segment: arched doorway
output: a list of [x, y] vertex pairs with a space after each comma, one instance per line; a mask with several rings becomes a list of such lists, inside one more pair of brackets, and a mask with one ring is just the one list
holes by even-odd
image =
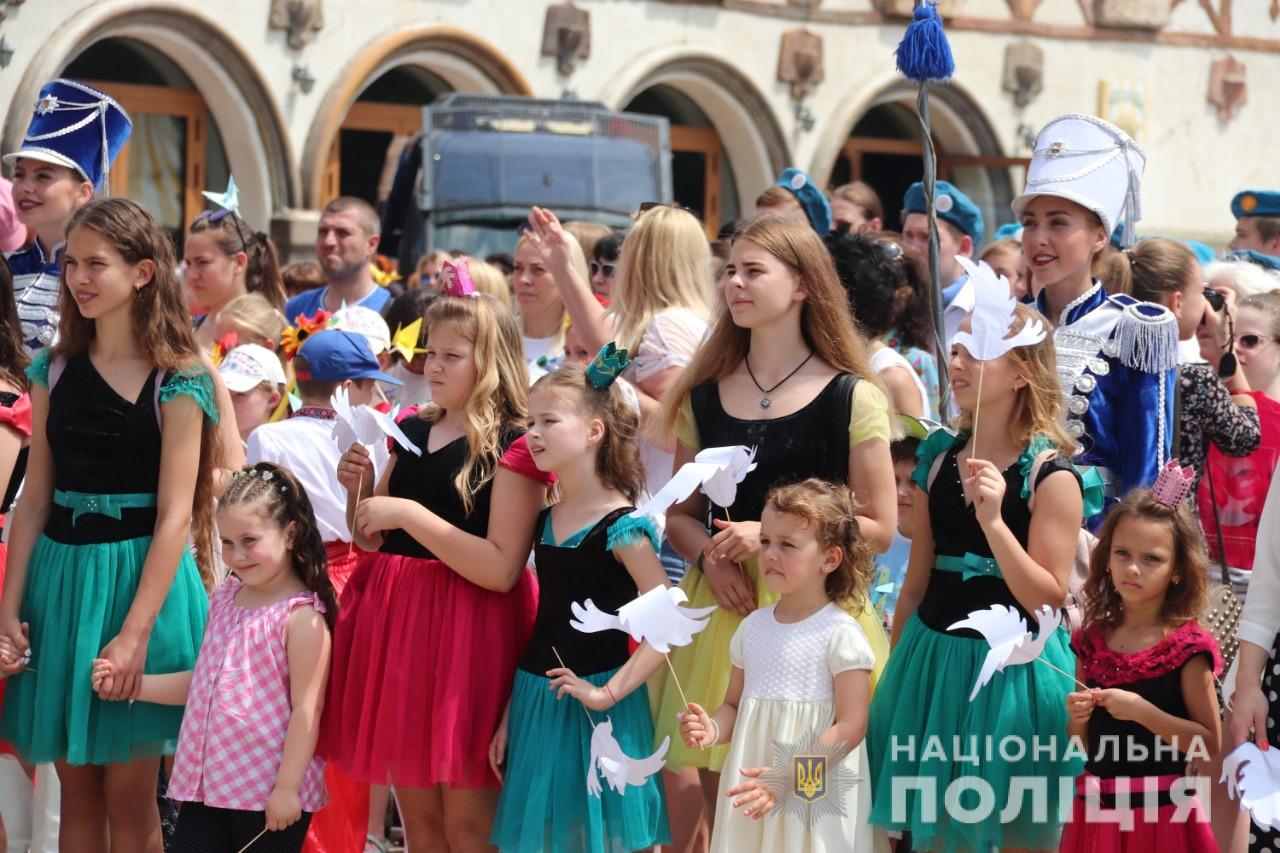
[[349, 109], [330, 152], [320, 204], [340, 195], [360, 197], [375, 205], [387, 198], [397, 163], [404, 147], [423, 129], [422, 108], [453, 88], [446, 80], [424, 67], [403, 65], [388, 70], [366, 87]]
[[672, 184], [674, 201], [699, 213], [710, 236], [714, 236], [722, 223], [738, 218], [740, 207], [732, 165], [716, 128], [703, 111], [689, 98], [669, 85], [657, 85], [640, 92], [623, 107], [624, 111], [666, 117], [670, 122], [670, 139], [672, 155]]
[[161, 52], [135, 39], [111, 38], [94, 43], [68, 63], [62, 74], [70, 78], [84, 80], [108, 93], [124, 107], [134, 123], [130, 140], [118, 157], [111, 174], [110, 193], [139, 201], [179, 242], [188, 222], [206, 205], [201, 193], [205, 189], [226, 187], [230, 169], [221, 133], [209, 114], [205, 100], [181, 68]]
[[750, 79], [719, 58], [680, 48], [657, 49], [629, 66], [626, 73], [611, 79], [598, 99], [618, 109], [665, 116], [670, 120], [673, 155], [673, 185], [676, 200], [701, 212], [709, 234], [713, 236], [721, 224], [741, 215], [742, 208], [773, 182], [790, 158], [787, 142], [769, 103]]
[[[902, 200], [908, 186], [921, 178], [923, 143], [915, 108], [915, 88], [904, 84], [894, 84], [870, 101], [851, 121], [851, 127], [829, 171], [829, 185], [835, 187], [859, 179], [874, 187], [883, 202], [886, 230], [900, 230]], [[966, 193], [981, 208], [987, 228], [987, 240], [998, 225], [1013, 220], [1009, 204], [1022, 184], [1029, 159], [1004, 156], [994, 134], [976, 103], [954, 86], [931, 88], [931, 118], [940, 179], [949, 181]]]

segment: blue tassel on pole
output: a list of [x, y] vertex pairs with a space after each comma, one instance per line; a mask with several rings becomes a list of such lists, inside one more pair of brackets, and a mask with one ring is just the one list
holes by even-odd
[[896, 50], [897, 67], [905, 77], [914, 81], [945, 80], [954, 74], [955, 62], [938, 13], [935, 4], [926, 0], [915, 7], [914, 16]]

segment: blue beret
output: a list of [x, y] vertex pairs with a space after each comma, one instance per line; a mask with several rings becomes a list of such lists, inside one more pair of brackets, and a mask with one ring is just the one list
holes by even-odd
[[[984, 224], [981, 212], [969, 197], [948, 182], [939, 180], [935, 184], [935, 212], [938, 218], [949, 223], [970, 237], [976, 247], [981, 244], [984, 236]], [[924, 188], [922, 182], [916, 182], [909, 187], [904, 197], [904, 213], [926, 213]]]
[[1203, 242], [1192, 240], [1181, 240], [1182, 243], [1193, 252], [1201, 265], [1206, 265], [1214, 262], [1217, 258], [1217, 254], [1213, 248]]
[[789, 167], [782, 172], [775, 185], [790, 191], [801, 205], [814, 230], [821, 236], [825, 236], [832, 230], [833, 218], [829, 200], [806, 173], [794, 167]]
[[1005, 239], [1020, 239], [1024, 227], [1018, 223], [1006, 223], [998, 227], [993, 236], [993, 241], [997, 241]]
[[1223, 260], [1242, 261], [1254, 264], [1267, 270], [1280, 272], [1280, 257], [1265, 254], [1252, 250], [1237, 250], [1226, 255]]
[[1238, 219], [1244, 216], [1257, 216], [1280, 217], [1280, 191], [1262, 190], [1246, 190], [1236, 194], [1231, 203], [1231, 209], [1234, 217]]

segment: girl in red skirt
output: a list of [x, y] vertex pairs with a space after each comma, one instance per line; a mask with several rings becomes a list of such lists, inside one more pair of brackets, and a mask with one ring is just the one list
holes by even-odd
[[1193, 759], [1203, 763], [1218, 750], [1220, 726], [1214, 679], [1222, 664], [1216, 639], [1196, 623], [1208, 603], [1208, 574], [1200, 530], [1188, 507], [1181, 505], [1192, 485], [1173, 461], [1151, 489], [1136, 490], [1110, 511], [1091, 557], [1084, 628], [1072, 638], [1078, 661], [1078, 677], [1091, 687], [1068, 695], [1069, 735], [1089, 748], [1086, 772], [1079, 778], [1071, 822], [1065, 828], [1059, 850], [1098, 853], [1215, 853], [1218, 849], [1208, 819], [1184, 778]]
[[[356, 545], [367, 551], [341, 596], [322, 737], [322, 754], [353, 776], [373, 784], [394, 784], [410, 849], [485, 849], [498, 799], [499, 781], [488, 765], [487, 748], [505, 709], [519, 656], [531, 632], [536, 609], [536, 584], [525, 565], [536, 519], [545, 502], [547, 479], [533, 464], [522, 433], [527, 417], [527, 379], [518, 324], [506, 306], [454, 284], [427, 312], [426, 372], [434, 404], [399, 424], [421, 455], [396, 446], [385, 473], [375, 485], [368, 454], [357, 444], [341, 458], [338, 477], [350, 493], [348, 513]], [[465, 281], [465, 266], [450, 275]]]

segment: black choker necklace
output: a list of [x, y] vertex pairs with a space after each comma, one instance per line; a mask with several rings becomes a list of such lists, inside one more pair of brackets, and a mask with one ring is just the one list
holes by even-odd
[[801, 363], [780, 381], [770, 388], [766, 389], [762, 387], [755, 377], [749, 362], [749, 357], [744, 356], [744, 360], [749, 376], [757, 388], [763, 396], [759, 404], [761, 408], [768, 409], [772, 402], [769, 395], [797, 373], [813, 356], [815, 352], [811, 351]]

